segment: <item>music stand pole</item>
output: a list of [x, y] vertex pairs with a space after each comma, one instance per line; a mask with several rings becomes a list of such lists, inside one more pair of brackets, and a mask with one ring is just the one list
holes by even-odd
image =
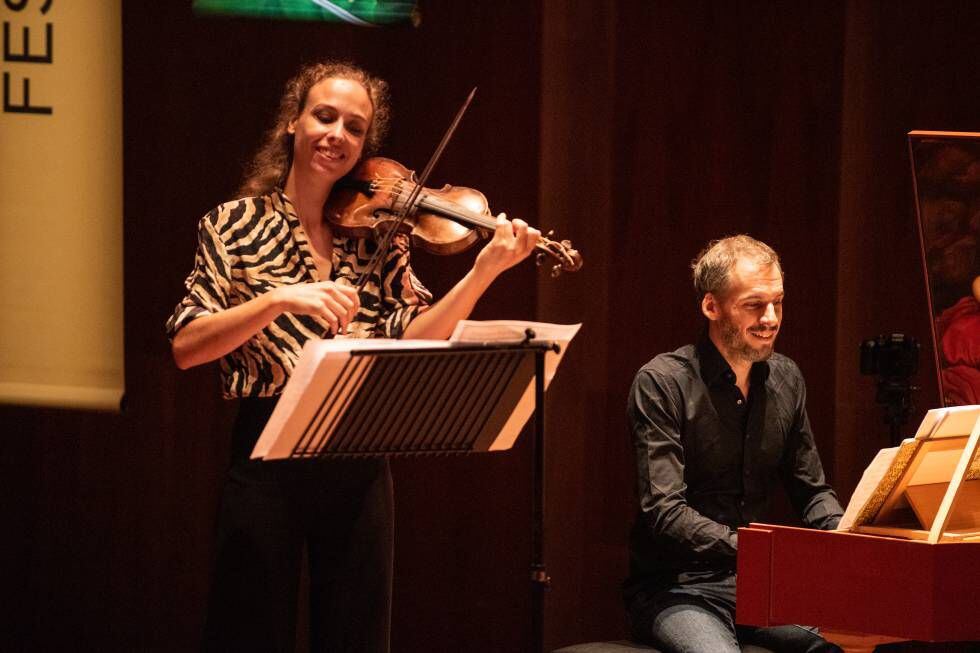
[[545, 351], [539, 349], [535, 354], [535, 411], [533, 447], [532, 498], [532, 551], [531, 570], [532, 592], [532, 652], [543, 653], [544, 592], [550, 587], [551, 580], [548, 575], [544, 560], [544, 483], [545, 461], [544, 423], [544, 398], [545, 384], [544, 361]]

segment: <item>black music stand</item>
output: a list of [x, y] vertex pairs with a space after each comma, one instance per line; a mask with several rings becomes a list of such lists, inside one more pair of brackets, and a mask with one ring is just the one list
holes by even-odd
[[[501, 432], [534, 379], [534, 435], [532, 443], [532, 522], [531, 527], [532, 651], [542, 651], [544, 594], [550, 583], [544, 560], [544, 431], [545, 353], [561, 351], [556, 342], [534, 340], [535, 334], [528, 328], [525, 341], [509, 343], [463, 344], [429, 348], [350, 349], [346, 360], [336, 365], [319, 383], [314, 376], [304, 392], [316, 394], [317, 400], [307, 403], [303, 413], [279, 422], [279, 437], [289, 443], [287, 454], [268, 455], [264, 457], [303, 459], [328, 457], [401, 456], [456, 454], [510, 449], [514, 441]], [[274, 445], [282, 452], [282, 441]]]

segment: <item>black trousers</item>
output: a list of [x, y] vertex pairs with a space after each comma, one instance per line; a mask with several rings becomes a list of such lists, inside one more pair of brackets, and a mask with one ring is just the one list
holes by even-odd
[[232, 459], [219, 507], [214, 565], [203, 649], [209, 651], [276, 651], [292, 653], [295, 647], [299, 581], [305, 545], [309, 559], [311, 651], [385, 653], [389, 650], [390, 606], [393, 570], [393, 503], [390, 471], [384, 459], [261, 462], [249, 460], [249, 455], [274, 406], [275, 399], [243, 399], [233, 433]]

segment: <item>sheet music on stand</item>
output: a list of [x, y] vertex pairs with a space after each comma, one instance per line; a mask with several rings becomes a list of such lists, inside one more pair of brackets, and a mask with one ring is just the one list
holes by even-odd
[[[550, 384], [567, 345], [581, 326], [514, 321], [460, 321], [449, 341], [364, 339], [309, 340], [304, 346], [301, 357], [251, 455], [253, 459], [311, 458], [326, 455], [381, 455], [459, 453], [510, 449], [534, 410], [535, 349], [544, 353], [544, 384]], [[534, 333], [533, 340], [527, 340], [528, 328]]]
[[837, 530], [922, 540], [932, 543], [980, 540], [980, 410], [980, 406], [957, 406], [933, 409], [928, 412], [914, 437], [906, 439], [897, 447], [882, 449], [867, 468], [853, 494]]

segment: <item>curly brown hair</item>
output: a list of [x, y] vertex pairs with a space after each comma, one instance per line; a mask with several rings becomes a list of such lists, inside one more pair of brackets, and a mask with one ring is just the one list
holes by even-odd
[[244, 197], [264, 194], [284, 184], [292, 162], [293, 146], [293, 136], [287, 129], [289, 122], [297, 118], [303, 110], [310, 89], [324, 79], [333, 78], [347, 79], [360, 83], [366, 90], [373, 106], [373, 117], [367, 133], [363, 156], [374, 154], [378, 149], [387, 131], [390, 115], [390, 108], [387, 82], [370, 74], [359, 66], [345, 61], [325, 61], [303, 66], [294, 77], [288, 81], [281, 99], [274, 125], [266, 134], [263, 142], [247, 168], [238, 195]]

